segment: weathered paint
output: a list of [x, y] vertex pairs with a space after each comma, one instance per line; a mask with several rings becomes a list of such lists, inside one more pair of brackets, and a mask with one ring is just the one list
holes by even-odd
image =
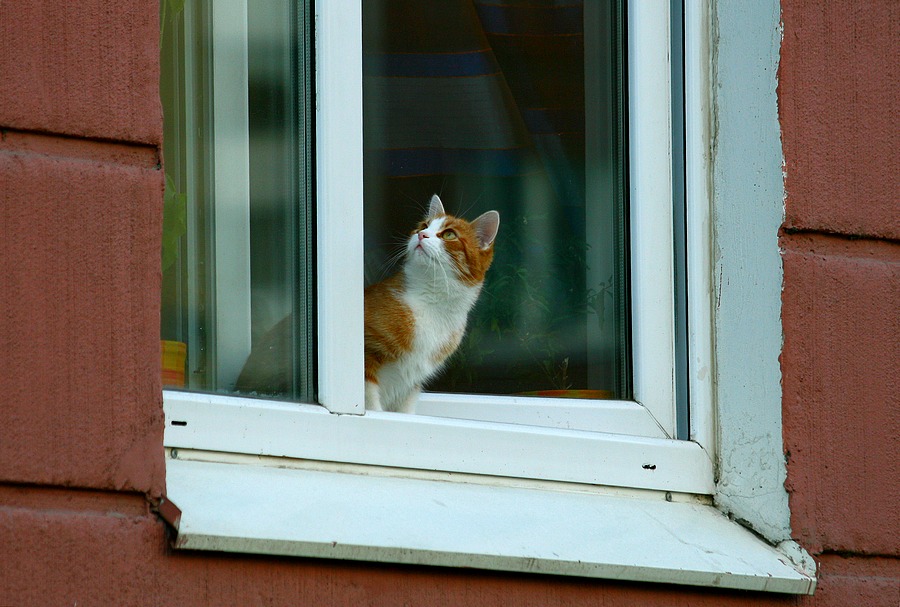
[[[723, 403], [717, 418], [720, 448], [717, 504], [771, 541], [780, 542], [790, 538], [790, 531], [779, 409], [781, 392], [778, 356], [781, 349], [780, 312], [781, 271], [777, 235], [783, 216], [782, 160], [776, 94], [780, 39], [779, 6], [776, 0], [717, 3], [713, 15], [713, 35], [717, 41], [713, 87], [714, 120], [713, 143], [714, 301], [713, 305], [716, 358], [714, 385], [716, 402]], [[746, 461], [759, 462], [757, 467], [748, 471]]]
[[[252, 556], [172, 553], [163, 524], [149, 512], [147, 500], [162, 491], [162, 421], [158, 379], [158, 236], [162, 191], [155, 165], [161, 129], [156, 90], [157, 3], [149, 2], [106, 3], [94, 0], [74, 4], [46, 1], [0, 4], [0, 178], [4, 197], [0, 214], [0, 395], [0, 595], [0, 604], [255, 605], [649, 605], [863, 605], [895, 607], [900, 600], [895, 511], [897, 500], [896, 391], [887, 381], [896, 375], [896, 275], [896, 155], [893, 151], [899, 93], [893, 37], [899, 5], [893, 0], [856, 4], [805, 0], [783, 0], [784, 35], [778, 94], [787, 178], [787, 226], [796, 233], [784, 235], [784, 432], [794, 533], [816, 556], [822, 571], [816, 596], [801, 598], [553, 577]], [[737, 3], [722, 3], [720, 14], [743, 10]]]
[[48, 0], [25, 3], [0, 2], [0, 311], [0, 349], [2, 356], [0, 425], [5, 429], [0, 445], [0, 477], [1, 481], [144, 491], [155, 497], [164, 491], [164, 467], [159, 445], [163, 424], [158, 375], [158, 328], [159, 240], [162, 180], [160, 149], [162, 130], [158, 85], [158, 4], [138, 1], [60, 3]]
[[900, 500], [897, 429], [900, 413], [897, 366], [900, 359], [900, 262], [897, 152], [897, 100], [900, 96], [896, 56], [896, 27], [900, 5], [893, 1], [841, 4], [806, 1], [785, 2], [783, 14], [785, 33], [779, 77], [779, 94], [786, 177], [786, 231], [783, 236], [785, 279], [783, 310], [785, 342], [781, 365], [784, 375], [784, 430], [793, 529], [800, 542], [817, 554], [820, 568], [818, 605], [900, 605], [900, 567], [898, 563], [900, 523], [895, 511]]
[[819, 591], [814, 602], [816, 607], [847, 607], [852, 606], [881, 607], [894, 607], [900, 603], [900, 560], [893, 558], [855, 558], [849, 555], [826, 554], [819, 557], [820, 580]]

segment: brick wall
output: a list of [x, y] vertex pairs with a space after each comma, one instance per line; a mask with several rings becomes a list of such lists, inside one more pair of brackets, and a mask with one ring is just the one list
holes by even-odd
[[819, 560], [822, 574], [816, 597], [791, 597], [550, 577], [234, 555], [175, 553], [169, 549], [166, 528], [151, 511], [150, 503], [164, 492], [163, 425], [158, 367], [159, 234], [163, 183], [160, 169], [161, 115], [157, 94], [158, 5], [140, 0], [119, 2], [36, 0], [0, 4], [0, 385], [0, 605], [389, 605], [412, 604], [447, 605], [897, 605], [900, 600], [898, 561], [897, 429], [898, 291], [897, 132], [896, 3], [784, 2], [785, 31], [779, 90], [787, 179], [787, 219], [784, 231], [784, 429], [795, 537]]
[[896, 516], [900, 495], [900, 284], [900, 168], [898, 161], [898, 99], [900, 95], [896, 38], [900, 9], [898, 2], [830, 3], [788, 0], [783, 2], [784, 34], [779, 82], [779, 95], [786, 177], [786, 220], [781, 239], [784, 255], [783, 323], [785, 338], [782, 360], [784, 397], [784, 432], [793, 533], [798, 541], [817, 556], [821, 569], [819, 604], [900, 605], [900, 516]]

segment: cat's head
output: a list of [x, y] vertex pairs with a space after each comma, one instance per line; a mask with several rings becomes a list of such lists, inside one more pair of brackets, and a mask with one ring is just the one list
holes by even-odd
[[435, 194], [431, 199], [428, 211], [420, 224], [413, 230], [407, 243], [407, 266], [431, 272], [438, 270], [453, 272], [455, 277], [465, 284], [476, 285], [482, 282], [493, 257], [493, 244], [499, 228], [499, 212], [489, 211], [470, 222], [446, 213], [439, 197]]

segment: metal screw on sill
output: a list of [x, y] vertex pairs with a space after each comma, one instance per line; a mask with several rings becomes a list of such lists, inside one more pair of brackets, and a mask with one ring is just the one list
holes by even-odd
[[668, 502], [672, 502], [673, 501], [673, 497], [671, 492], [666, 492], [665, 496], [665, 500]]
[[177, 459], [178, 455], [178, 450], [174, 448], [170, 450], [170, 455], [172, 459]]

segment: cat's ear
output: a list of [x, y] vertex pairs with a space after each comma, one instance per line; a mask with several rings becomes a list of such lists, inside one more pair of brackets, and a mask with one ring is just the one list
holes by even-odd
[[426, 216], [426, 220], [434, 219], [435, 218], [446, 214], [441, 200], [437, 194], [434, 194], [430, 201], [428, 212]]
[[485, 249], [489, 248], [496, 238], [499, 229], [500, 217], [497, 211], [491, 210], [481, 215], [471, 223], [474, 228], [481, 248]]

